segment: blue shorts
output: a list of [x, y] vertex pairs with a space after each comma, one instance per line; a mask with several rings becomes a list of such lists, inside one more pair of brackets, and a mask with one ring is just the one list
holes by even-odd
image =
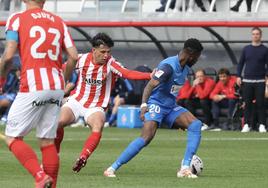
[[18, 93], [6, 93], [2, 95], [0, 95], [0, 100], [10, 100], [8, 101], [13, 102], [17, 94]]
[[172, 107], [173, 108], [161, 106], [157, 104], [148, 104], [148, 112], [145, 113], [145, 121], [155, 121], [159, 123], [159, 125], [163, 123], [165, 123], [171, 129], [176, 118], [185, 112], [188, 112], [188, 110], [182, 107], [177, 105]]

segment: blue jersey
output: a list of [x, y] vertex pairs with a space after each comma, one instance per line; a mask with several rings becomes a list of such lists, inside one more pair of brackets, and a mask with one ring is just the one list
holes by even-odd
[[190, 68], [186, 65], [182, 68], [180, 64], [178, 56], [173, 56], [161, 61], [157, 68], [157, 70], [153, 78], [160, 81], [160, 83], [157, 87], [153, 89], [152, 93], [148, 101], [148, 104], [157, 104], [161, 106], [164, 106], [172, 108], [177, 105], [176, 104], [176, 98], [180, 89], [184, 84], [188, 75]]

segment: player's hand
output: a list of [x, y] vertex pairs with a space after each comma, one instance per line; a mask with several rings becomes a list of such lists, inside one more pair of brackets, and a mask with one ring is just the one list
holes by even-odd
[[152, 69], [154, 70], [150, 73], [150, 78], [153, 78], [154, 73], [155, 75], [156, 69]]
[[193, 81], [193, 86], [195, 86], [199, 84], [199, 79], [198, 78]]
[[240, 77], [237, 77], [236, 84], [240, 87], [242, 83], [242, 81]]
[[147, 106], [143, 106], [145, 107], [141, 107], [140, 110], [140, 118], [143, 122], [145, 118], [145, 114], [148, 110]]

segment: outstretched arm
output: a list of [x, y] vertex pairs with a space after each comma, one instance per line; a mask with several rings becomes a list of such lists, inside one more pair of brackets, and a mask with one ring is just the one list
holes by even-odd
[[133, 70], [130, 70], [123, 67], [120, 63], [116, 62], [112, 62], [111, 64], [111, 68], [112, 72], [113, 72], [119, 76], [127, 79], [138, 80], [148, 80], [152, 77], [150, 77], [150, 73], [141, 72]]

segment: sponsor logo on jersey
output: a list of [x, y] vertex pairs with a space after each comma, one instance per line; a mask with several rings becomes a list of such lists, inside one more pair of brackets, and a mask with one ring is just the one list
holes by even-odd
[[38, 106], [36, 107], [40, 106], [43, 106], [47, 104], [56, 104], [57, 106], [61, 106], [61, 101], [60, 100], [51, 98], [52, 99], [39, 101], [34, 101], [32, 102], [32, 106]]
[[157, 70], [154, 76], [158, 78], [160, 78], [164, 73], [164, 71], [162, 70]]
[[102, 80], [97, 80], [89, 78], [87, 79], [86, 77], [84, 80], [87, 84], [94, 85], [101, 85], [106, 81]]

